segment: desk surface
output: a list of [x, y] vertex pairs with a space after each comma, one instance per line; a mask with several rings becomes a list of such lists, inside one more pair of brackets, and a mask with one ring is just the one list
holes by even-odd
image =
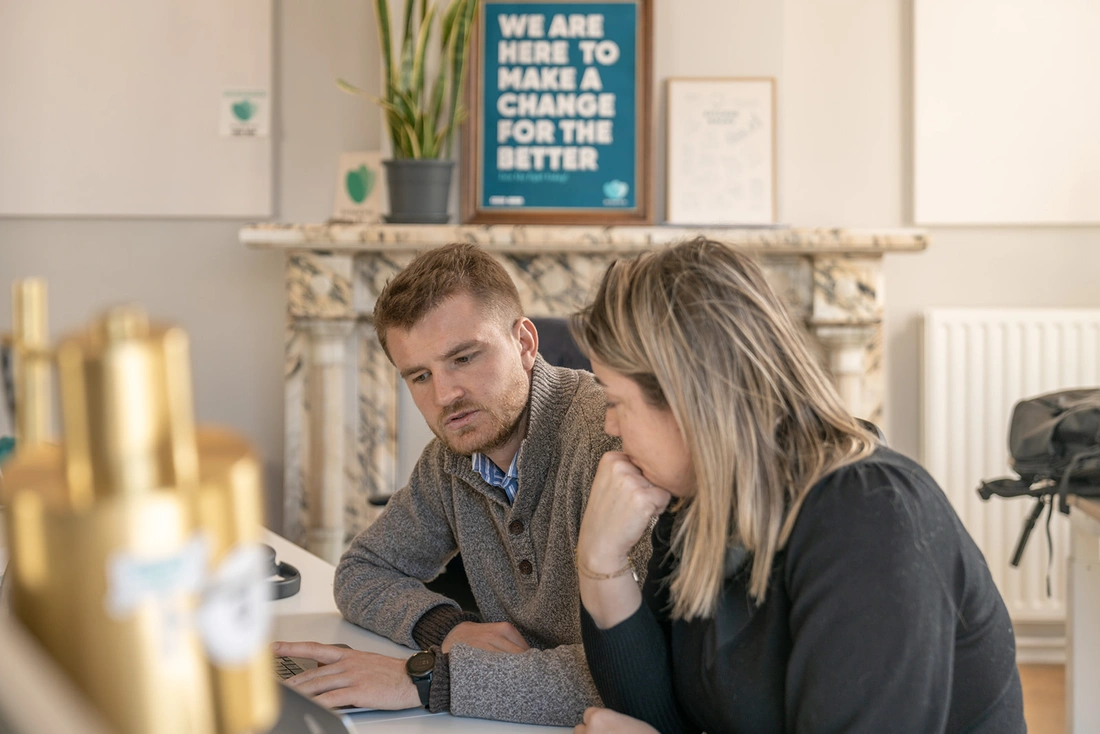
[[[275, 638], [281, 640], [308, 640], [329, 643], [343, 642], [357, 649], [403, 658], [408, 657], [413, 651], [350, 623], [343, 619], [336, 607], [333, 596], [334, 566], [270, 531], [265, 531], [264, 541], [275, 549], [278, 560], [288, 562], [300, 571], [302, 578], [301, 591], [292, 597], [271, 602], [274, 608], [275, 620]], [[394, 712], [377, 711], [350, 715], [356, 730], [376, 734], [410, 734], [444, 732], [461, 734], [519, 732], [526, 734], [571, 731], [566, 728], [533, 726], [452, 716], [448, 714], [431, 714], [421, 708]]]
[[1100, 500], [1087, 499], [1077, 496], [1071, 496], [1067, 499], [1069, 504], [1084, 514], [1096, 521], [1100, 523]]

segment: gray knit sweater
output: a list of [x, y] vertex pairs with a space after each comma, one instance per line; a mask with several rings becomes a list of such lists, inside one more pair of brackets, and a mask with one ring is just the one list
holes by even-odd
[[[590, 373], [554, 367], [538, 357], [533, 370], [527, 433], [518, 453], [518, 492], [511, 506], [500, 489], [487, 484], [471, 467], [470, 457], [453, 453], [434, 439], [423, 452], [406, 486], [394, 494], [382, 516], [355, 538], [336, 569], [335, 600], [346, 619], [411, 648], [424, 643], [424, 627], [450, 617], [431, 642], [436, 645], [461, 618], [456, 603], [425, 588], [422, 582], [436, 577], [455, 553], [460, 551], [475, 600], [485, 622], [511, 621], [533, 648], [521, 654], [487, 652], [464, 645], [454, 645], [433, 684], [432, 703], [448, 698], [452, 714], [536, 724], [575, 725], [581, 721], [585, 707], [601, 703], [588, 671], [581, 640], [574, 550], [590, 487], [601, 455], [619, 448], [619, 442], [603, 433], [605, 398]], [[650, 550], [648, 533], [633, 553], [637, 567], [644, 570]], [[449, 689], [436, 690], [449, 676]]]

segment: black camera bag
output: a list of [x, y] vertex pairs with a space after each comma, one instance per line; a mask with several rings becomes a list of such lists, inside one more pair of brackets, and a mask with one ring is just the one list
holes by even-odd
[[1029, 536], [1045, 505], [1049, 503], [1048, 525], [1048, 548], [1050, 544], [1049, 525], [1056, 496], [1060, 512], [1068, 513], [1068, 495], [1100, 498], [1100, 388], [1094, 389], [1076, 389], [1054, 392], [1018, 402], [1013, 410], [1008, 441], [1012, 468], [1020, 477], [1007, 477], [983, 482], [977, 490], [984, 501], [995, 495], [1004, 497], [1031, 496], [1038, 500], [1026, 522], [1012, 559], [1012, 565], [1017, 567]]

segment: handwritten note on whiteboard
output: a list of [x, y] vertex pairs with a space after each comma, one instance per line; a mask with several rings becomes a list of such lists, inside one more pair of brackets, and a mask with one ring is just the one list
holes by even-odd
[[668, 85], [668, 147], [667, 222], [686, 225], [753, 225], [772, 224], [775, 220], [775, 148], [774, 79], [717, 78], [713, 79], [670, 79]]

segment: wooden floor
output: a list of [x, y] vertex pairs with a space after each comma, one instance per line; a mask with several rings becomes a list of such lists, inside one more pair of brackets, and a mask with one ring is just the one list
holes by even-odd
[[1019, 665], [1024, 698], [1024, 710], [1029, 734], [1065, 734], [1065, 680], [1064, 665]]

